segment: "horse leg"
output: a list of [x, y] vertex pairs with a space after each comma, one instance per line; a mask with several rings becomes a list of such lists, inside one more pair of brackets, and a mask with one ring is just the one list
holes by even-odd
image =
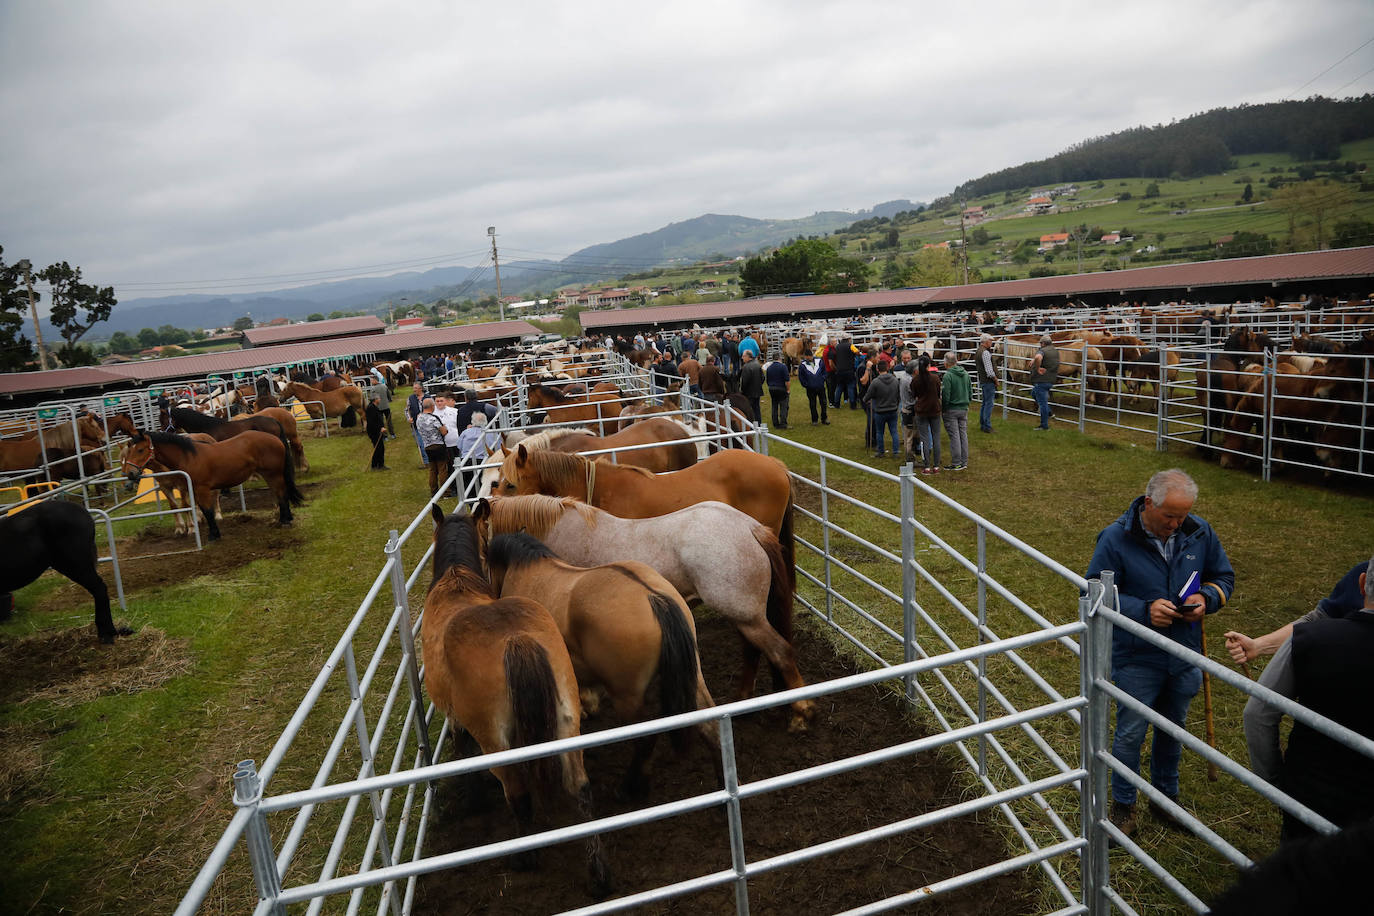
[[89, 555], [82, 551], [80, 557], [64, 556], [52, 564], [54, 569], [85, 589], [93, 598], [95, 606], [95, 623], [100, 643], [113, 644], [117, 632], [113, 623], [107, 585], [97, 571], [94, 543], [92, 549]]
[[[797, 667], [795, 649], [761, 616], [750, 621], [734, 621], [742, 636], [752, 646], [755, 659], [754, 673], [757, 667], [757, 654], [760, 650], [779, 671], [787, 688], [791, 689], [806, 686]], [[792, 714], [788, 727], [789, 732], [798, 733], [806, 731], [815, 711], [814, 701], [803, 700], [792, 704]], [[752, 678], [746, 685], [752, 689]]]
[[[583, 822], [595, 819], [592, 789], [584, 768], [582, 752], [578, 751], [562, 755], [565, 787], [575, 799], [579, 817]], [[600, 834], [593, 834], [587, 838], [585, 848], [588, 872], [588, 891], [595, 901], [604, 899], [611, 893], [612, 883]]]
[[209, 540], [217, 540], [222, 536], [217, 522], [218, 510], [218, 503], [217, 494], [211, 492], [203, 500], [197, 495], [197, 506], [204, 517], [207, 528]]
[[[479, 770], [465, 774], [459, 778], [458, 805], [460, 816], [480, 813], [491, 809], [494, 797], [490, 790], [493, 779], [490, 771]], [[455, 759], [463, 759], [482, 754], [481, 748], [471, 734], [455, 724], [452, 733], [452, 739]]]

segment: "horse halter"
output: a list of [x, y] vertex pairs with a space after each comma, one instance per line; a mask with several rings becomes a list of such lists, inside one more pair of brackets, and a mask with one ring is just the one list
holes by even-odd
[[[131, 440], [130, 444], [121, 460], [121, 470], [126, 476], [133, 477], [134, 473], [130, 470], [131, 466], [137, 471], [137, 476], [142, 476], [147, 464], [153, 459], [154, 451], [151, 441], [145, 435]], [[127, 457], [135, 443], [148, 441], [148, 454], [141, 463], [136, 464]]]

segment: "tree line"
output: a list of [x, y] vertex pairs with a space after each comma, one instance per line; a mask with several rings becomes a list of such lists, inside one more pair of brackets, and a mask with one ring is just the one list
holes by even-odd
[[957, 201], [1017, 189], [1123, 177], [1160, 178], [1176, 176], [1184, 178], [1227, 171], [1234, 156], [1258, 153], [1287, 153], [1300, 160], [1337, 160], [1342, 143], [1374, 136], [1374, 93], [1342, 100], [1318, 98], [1214, 109], [1167, 125], [1142, 126], [1076, 143], [1056, 156], [1000, 170], [961, 184], [949, 195], [931, 203], [930, 209], [938, 209]]

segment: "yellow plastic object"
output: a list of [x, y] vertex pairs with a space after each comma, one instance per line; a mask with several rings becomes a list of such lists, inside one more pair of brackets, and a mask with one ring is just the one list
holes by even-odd
[[[44, 481], [20, 486], [13, 486], [0, 488], [0, 502], [7, 503], [19, 503], [45, 492], [55, 489], [60, 485], [56, 482]], [[6, 516], [12, 515], [29, 507], [25, 506], [16, 506], [5, 512]], [[8, 494], [14, 494], [14, 498], [10, 499]]]
[[291, 410], [294, 418], [299, 422], [304, 422], [311, 419], [310, 415], [305, 406], [298, 401], [291, 405]]
[[145, 474], [140, 477], [137, 496], [134, 501], [135, 504], [144, 503], [155, 503], [159, 498], [157, 485], [153, 477]]

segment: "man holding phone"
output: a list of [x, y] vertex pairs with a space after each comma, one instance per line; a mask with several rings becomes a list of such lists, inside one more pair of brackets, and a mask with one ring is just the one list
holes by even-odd
[[[1234, 587], [1234, 572], [1218, 537], [1207, 522], [1191, 512], [1197, 497], [1197, 484], [1179, 468], [1153, 474], [1145, 490], [1119, 518], [1101, 532], [1086, 576], [1094, 579], [1104, 570], [1114, 570], [1120, 611], [1137, 622], [1154, 627], [1166, 637], [1196, 652], [1201, 652], [1201, 618], [1224, 607]], [[1112, 678], [1117, 687], [1182, 727], [1192, 699], [1202, 686], [1201, 669], [1119, 629], [1113, 631]], [[1151, 749], [1150, 784], [1177, 802], [1181, 744], [1156, 728]], [[1135, 711], [1118, 706], [1112, 754], [1130, 769], [1139, 773], [1141, 748], [1150, 722]], [[1135, 833], [1136, 788], [1113, 774], [1110, 819], [1126, 836]], [[1164, 826], [1179, 827], [1168, 812], [1151, 802], [1151, 812]]]

